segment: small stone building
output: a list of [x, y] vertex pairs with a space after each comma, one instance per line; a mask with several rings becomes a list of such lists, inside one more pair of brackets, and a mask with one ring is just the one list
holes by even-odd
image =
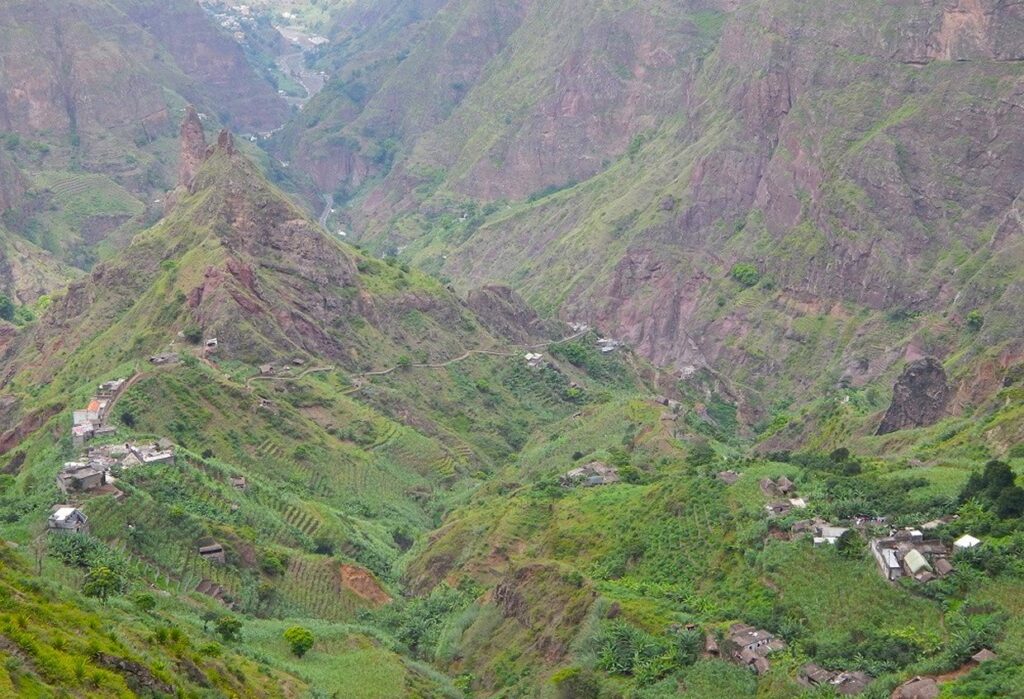
[[88, 533], [89, 528], [88, 523], [88, 519], [85, 514], [75, 507], [67, 506], [60, 506], [49, 516], [47, 524], [49, 531], [62, 534]]

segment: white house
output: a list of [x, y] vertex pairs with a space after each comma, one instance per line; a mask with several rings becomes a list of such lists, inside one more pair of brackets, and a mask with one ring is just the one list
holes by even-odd
[[969, 534], [965, 534], [954, 542], [954, 549], [963, 550], [973, 548], [983, 543], [978, 539]]

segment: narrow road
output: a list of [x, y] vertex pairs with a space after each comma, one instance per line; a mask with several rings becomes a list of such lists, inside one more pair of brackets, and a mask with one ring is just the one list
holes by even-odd
[[324, 194], [322, 195], [325, 205], [319, 219], [320, 226], [326, 230], [327, 222], [334, 204], [334, 199], [332, 194]]
[[[466, 351], [461, 355], [441, 363], [412, 363], [409, 368], [439, 369], [448, 367], [465, 360], [475, 355], [481, 355], [503, 357], [511, 357], [525, 350], [544, 349], [556, 345], [572, 341], [587, 334], [590, 330], [584, 330], [562, 339], [533, 345], [519, 346], [510, 351], [488, 350], [475, 349]], [[253, 381], [292, 381], [300, 379], [311, 373], [336, 370], [337, 367], [324, 366], [310, 368], [295, 376], [252, 376], [245, 380], [245, 387], [251, 391]], [[376, 376], [386, 376], [401, 368], [397, 365], [381, 370], [363, 372], [355, 375], [358, 380]], [[361, 391], [367, 384], [361, 383], [341, 392], [346, 395]]]

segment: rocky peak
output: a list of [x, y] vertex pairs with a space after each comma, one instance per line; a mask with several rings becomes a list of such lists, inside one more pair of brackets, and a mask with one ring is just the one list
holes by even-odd
[[945, 415], [951, 392], [943, 366], [935, 357], [928, 357], [909, 363], [895, 385], [892, 402], [875, 434], [882, 435], [901, 430], [927, 426], [935, 423]]
[[228, 155], [233, 155], [235, 152], [234, 139], [232, 133], [226, 129], [222, 129], [218, 137], [217, 145], [217, 149], [222, 151]]
[[203, 124], [197, 112], [193, 106], [189, 104], [180, 131], [180, 141], [179, 186], [189, 187], [206, 156], [207, 147]]

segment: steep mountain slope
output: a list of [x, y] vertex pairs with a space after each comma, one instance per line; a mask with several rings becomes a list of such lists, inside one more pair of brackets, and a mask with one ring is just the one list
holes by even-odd
[[8, 228], [74, 265], [87, 269], [97, 258], [125, 244], [130, 236], [154, 222], [150, 209], [160, 210], [159, 196], [171, 180], [167, 170], [172, 158], [175, 126], [186, 102], [193, 102], [213, 118], [247, 131], [268, 131], [285, 122], [289, 108], [247, 62], [239, 45], [217, 28], [194, 2], [183, 0], [156, 3], [98, 0], [5, 2], [0, 11], [0, 124], [6, 153], [25, 173], [23, 188], [28, 195], [7, 218]]
[[[317, 688], [357, 696], [452, 696], [448, 679], [390, 650], [392, 642], [348, 623], [401, 593], [397, 562], [452, 506], [464, 500], [537, 431], [569, 419], [584, 406], [644, 390], [634, 371], [574, 336], [576, 363], [560, 360], [531, 369], [522, 358], [524, 351], [554, 350], [566, 329], [545, 326], [509, 291], [489, 288], [463, 303], [434, 278], [374, 259], [327, 237], [241, 154], [226, 131], [208, 151], [188, 127], [183, 152], [203, 155], [186, 163], [167, 218], [56, 297], [39, 320], [18, 333], [4, 348], [0, 428], [5, 537], [29, 541], [54, 504], [70, 498], [89, 518], [95, 557], [116, 567], [132, 587], [153, 586], [174, 596], [174, 613], [191, 622], [202, 610], [221, 606], [246, 615], [246, 635], [281, 668], [315, 674]], [[88, 446], [170, 437], [176, 446], [175, 463], [127, 468], [116, 475], [115, 491], [59, 494], [53, 480], [62, 463], [87, 455], [68, 436], [71, 411], [94, 395], [96, 382], [119, 376], [129, 380], [107, 420], [115, 431]], [[280, 656], [281, 618], [314, 620], [320, 649], [305, 669]], [[224, 547], [224, 564], [211, 563], [196, 552], [212, 540]], [[368, 678], [359, 658], [374, 657], [383, 669]], [[173, 352], [179, 360], [158, 366], [148, 357]]]
[[[1021, 349], [1012, 319], [1020, 314], [1021, 238], [1018, 210], [1022, 130], [1019, 7], [1000, 3], [909, 2], [808, 8], [805, 3], [646, 3], [618, 9], [592, 3], [450, 3], [423, 13], [398, 33], [413, 43], [392, 62], [364, 60], [355, 37], [338, 49], [342, 72], [283, 143], [323, 189], [350, 198], [347, 226], [381, 251], [395, 251], [469, 284], [499, 280], [513, 285], [548, 312], [590, 321], [630, 343], [656, 364], [717, 369], [749, 423], [773, 416], [778, 407], [846, 385], [891, 384], [904, 361], [928, 354], [942, 358], [961, 391], [955, 412], [992, 394], [999, 384], [986, 379], [1019, 361]], [[966, 322], [972, 311], [985, 322], [977, 333]]]
[[24, 205], [27, 185], [25, 177], [4, 152], [0, 151], [0, 293], [17, 304], [30, 304], [42, 296], [62, 286], [74, 275], [73, 271], [28, 241], [7, 231], [2, 221]]

